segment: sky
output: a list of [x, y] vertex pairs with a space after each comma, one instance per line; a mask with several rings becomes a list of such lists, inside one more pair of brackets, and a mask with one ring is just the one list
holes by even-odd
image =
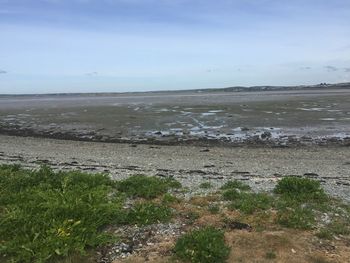
[[344, 0], [180, 0], [0, 0], [0, 94], [88, 92], [116, 92], [208, 88], [219, 88], [233, 86], [276, 85], [291, 85], [345, 82], [350, 81], [350, 0]]

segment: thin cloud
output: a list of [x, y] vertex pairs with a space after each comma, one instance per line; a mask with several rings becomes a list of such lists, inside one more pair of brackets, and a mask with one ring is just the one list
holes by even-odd
[[311, 70], [311, 67], [307, 66], [303, 66], [305, 67], [301, 67], [298, 69], [303, 70]]
[[0, 74], [7, 74], [7, 71], [3, 70], [0, 70]]
[[338, 68], [333, 66], [328, 65], [324, 67], [326, 68], [325, 69], [329, 72], [333, 72], [338, 71]]
[[344, 68], [345, 73], [346, 72], [350, 72], [350, 67], [348, 68]]
[[85, 75], [90, 76], [97, 76], [98, 74], [98, 72], [88, 72], [90, 73], [86, 73]]

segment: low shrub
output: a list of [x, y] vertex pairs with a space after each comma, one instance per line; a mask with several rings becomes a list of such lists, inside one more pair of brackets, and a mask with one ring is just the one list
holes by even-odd
[[321, 187], [320, 182], [312, 179], [304, 178], [290, 176], [282, 179], [278, 182], [274, 190], [274, 192], [281, 195], [281, 197], [301, 202], [309, 202], [314, 201], [319, 202], [323, 202], [328, 200], [327, 195]]
[[229, 189], [225, 191], [222, 194], [223, 199], [227, 201], [231, 201], [239, 199], [241, 196], [240, 192], [239, 192], [235, 189]]
[[207, 227], [202, 229], [193, 231], [186, 234], [179, 238], [176, 243], [174, 250], [175, 256], [180, 259], [186, 262], [197, 263], [221, 263], [225, 262], [228, 257], [230, 251], [229, 247], [225, 244], [223, 232], [212, 227]]

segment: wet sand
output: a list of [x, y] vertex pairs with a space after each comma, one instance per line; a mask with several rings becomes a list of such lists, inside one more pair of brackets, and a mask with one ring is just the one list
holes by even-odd
[[13, 96], [0, 97], [0, 134], [107, 142], [124, 142], [158, 144], [187, 144], [206, 145], [212, 144], [229, 145], [277, 146], [324, 145], [332, 144], [341, 145], [350, 145], [350, 89], [259, 91], [249, 92], [196, 92], [192, 91], [152, 93], [116, 94]]

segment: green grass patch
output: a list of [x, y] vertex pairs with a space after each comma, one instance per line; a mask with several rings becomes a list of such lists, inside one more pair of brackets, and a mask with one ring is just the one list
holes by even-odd
[[162, 201], [163, 204], [168, 204], [177, 203], [181, 202], [180, 199], [173, 195], [169, 193], [165, 193], [163, 196]]
[[238, 190], [234, 189], [229, 189], [225, 191], [222, 194], [222, 198], [227, 201], [231, 201], [239, 199], [241, 197], [241, 193]]
[[198, 263], [221, 263], [226, 262], [230, 251], [229, 247], [225, 244], [223, 232], [212, 227], [209, 227], [193, 231], [186, 234], [179, 238], [176, 243], [174, 250], [175, 256], [185, 262]]
[[306, 230], [313, 228], [315, 221], [315, 217], [314, 213], [312, 209], [305, 207], [297, 206], [295, 207], [289, 207], [281, 208], [277, 213], [277, 217], [276, 221], [281, 225], [290, 228]]
[[82, 254], [86, 248], [92, 248], [106, 243], [112, 239], [102, 231], [103, 227], [109, 224], [119, 216], [123, 201], [114, 189], [115, 184], [108, 176], [101, 174], [92, 175], [75, 171], [69, 172], [54, 172], [45, 166], [39, 170], [33, 171], [22, 169], [18, 166], [0, 166], [0, 235], [1, 239], [0, 246], [0, 254], [4, 255], [13, 262], [41, 262], [76, 253]]
[[296, 177], [290, 176], [291, 177], [286, 177], [280, 180], [277, 184], [274, 190], [275, 193], [281, 195], [281, 197], [295, 201], [304, 202], [323, 202], [328, 201], [328, 198], [322, 187], [320, 186], [320, 182], [312, 179]]
[[230, 203], [229, 208], [233, 210], [236, 209], [246, 214], [251, 214], [257, 211], [262, 211], [270, 209], [273, 205], [273, 197], [265, 193], [239, 193], [239, 196]]
[[164, 205], [152, 203], [153, 202], [142, 202], [144, 203], [139, 203], [135, 205], [127, 212], [126, 217], [124, 224], [129, 224], [146, 225], [163, 222], [166, 222], [170, 220], [172, 216], [172, 212], [170, 208]]
[[165, 193], [172, 188], [180, 188], [181, 184], [175, 180], [170, 178], [164, 179], [156, 177], [150, 177], [142, 175], [135, 175], [128, 178], [117, 183], [117, 189], [122, 192], [124, 192], [127, 196], [132, 197], [139, 197], [149, 199], [155, 198]]
[[220, 188], [223, 190], [234, 189], [238, 189], [242, 191], [247, 191], [251, 189], [249, 185], [243, 183], [243, 182], [236, 180], [232, 180], [227, 182]]

